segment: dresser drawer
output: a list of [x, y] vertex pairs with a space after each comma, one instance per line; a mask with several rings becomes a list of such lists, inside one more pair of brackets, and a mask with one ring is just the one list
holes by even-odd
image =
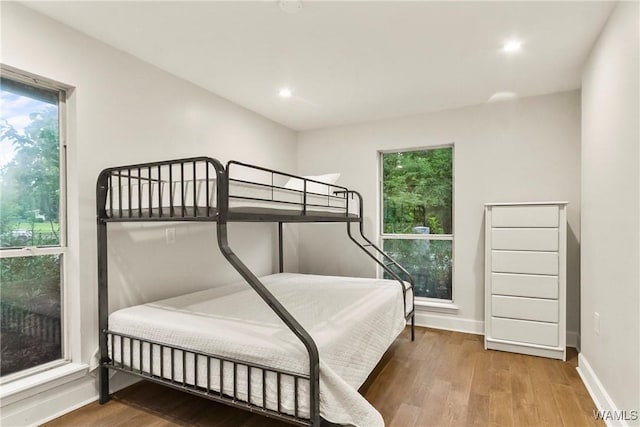
[[491, 337], [497, 339], [556, 347], [558, 346], [558, 325], [554, 323], [548, 323], [491, 317]]
[[557, 251], [559, 247], [558, 232], [558, 228], [493, 228], [491, 232], [491, 245], [492, 249], [505, 250], [553, 251]]
[[553, 300], [517, 297], [503, 296], [492, 296], [491, 305], [492, 316], [525, 320], [529, 320], [547, 322], [558, 322], [558, 300]]
[[552, 206], [542, 205], [540, 206], [494, 206], [492, 209], [492, 227], [558, 227], [559, 223], [559, 206]]
[[546, 276], [519, 274], [497, 273], [491, 273], [491, 294], [514, 296], [555, 299], [558, 299], [558, 286], [559, 284], [557, 276]]
[[557, 252], [537, 252], [515, 251], [505, 251], [493, 250], [491, 266], [492, 272], [530, 274], [557, 275], [559, 270], [559, 261]]

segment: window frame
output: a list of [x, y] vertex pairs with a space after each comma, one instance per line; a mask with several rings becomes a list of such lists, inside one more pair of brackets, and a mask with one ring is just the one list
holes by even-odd
[[[448, 306], [450, 305], [455, 309], [454, 304], [456, 300], [455, 289], [456, 291], [455, 280], [455, 220], [456, 216], [455, 209], [455, 142], [445, 144], [397, 149], [382, 150], [378, 150], [378, 216], [377, 221], [378, 225], [377, 230], [378, 237], [377, 242], [380, 248], [384, 248], [384, 240], [396, 240], [400, 239], [413, 240], [422, 240], [451, 241], [451, 299], [443, 299], [419, 296], [415, 295], [416, 305], [431, 306], [442, 309], [442, 305]], [[451, 234], [406, 234], [384, 233], [384, 155], [387, 154], [443, 149], [444, 148], [451, 148], [452, 152], [452, 175]], [[376, 270], [376, 274], [377, 278], [383, 278], [384, 271], [379, 265]]]
[[59, 245], [31, 246], [16, 248], [0, 248], [0, 259], [34, 256], [60, 255], [60, 311], [61, 333], [61, 358], [0, 377], [0, 385], [23, 379], [70, 363], [70, 346], [68, 328], [67, 285], [69, 281], [67, 264], [68, 253], [68, 219], [67, 215], [68, 207], [68, 173], [67, 160], [68, 128], [67, 103], [68, 93], [71, 88], [56, 82], [0, 63], [0, 74], [4, 78], [36, 88], [57, 92], [58, 98], [59, 188]]

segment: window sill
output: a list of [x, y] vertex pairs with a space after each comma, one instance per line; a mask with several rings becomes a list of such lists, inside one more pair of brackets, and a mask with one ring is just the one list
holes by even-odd
[[450, 314], [457, 314], [460, 308], [452, 302], [437, 302], [432, 300], [422, 299], [416, 299], [414, 303], [416, 311], [423, 312], [436, 312]]
[[85, 364], [73, 363], [67, 363], [61, 366], [36, 374], [7, 383], [0, 386], [0, 398], [1, 406], [5, 406], [29, 397], [83, 377], [88, 373], [89, 366]]

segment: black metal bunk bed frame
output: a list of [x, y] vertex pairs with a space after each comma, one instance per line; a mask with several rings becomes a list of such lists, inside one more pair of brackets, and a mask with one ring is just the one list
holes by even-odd
[[[98, 254], [99, 343], [100, 361], [99, 378], [100, 404], [110, 401], [109, 382], [109, 369], [123, 372], [232, 406], [297, 425], [311, 426], [332, 425], [320, 417], [319, 368], [319, 353], [313, 338], [237, 256], [228, 243], [227, 222], [278, 222], [279, 271], [283, 273], [283, 224], [298, 222], [345, 222], [350, 239], [391, 277], [402, 285], [406, 321], [411, 319], [411, 340], [414, 341], [415, 311], [413, 304], [407, 314], [405, 284], [401, 276], [409, 283], [413, 299], [414, 281], [410, 273], [364, 235], [362, 197], [358, 192], [331, 184], [327, 195], [307, 191], [310, 184], [328, 186], [322, 182], [236, 161], [229, 161], [226, 168], [218, 160], [208, 157], [193, 157], [174, 160], [145, 163], [104, 169], [97, 180], [97, 232]], [[107, 223], [112, 222], [132, 222], [137, 221], [197, 221], [216, 222], [218, 246], [225, 258], [304, 345], [309, 355], [309, 375], [304, 375], [221, 356], [202, 352], [111, 331], [108, 324], [108, 290]], [[299, 206], [299, 210], [235, 209], [229, 206], [230, 199], [291, 204]], [[271, 174], [271, 184], [230, 178], [230, 169], [237, 166]], [[230, 182], [261, 187], [271, 192], [271, 199], [231, 195], [229, 191]], [[294, 414], [285, 413], [281, 407], [281, 386], [283, 377], [292, 377], [294, 388]], [[309, 381], [309, 418], [300, 416], [298, 390], [301, 381]], [[196, 185], [196, 167], [204, 165], [205, 175], [206, 206], [199, 206]], [[267, 408], [266, 379], [269, 374], [276, 377], [276, 408]], [[254, 372], [261, 373], [262, 401], [257, 403], [251, 399], [252, 376]], [[302, 180], [303, 190], [274, 185], [274, 175]], [[246, 372], [247, 388], [247, 401], [239, 400], [236, 386], [239, 369]], [[193, 202], [190, 207], [186, 205], [185, 170], [193, 172]], [[299, 193], [302, 198], [301, 202], [274, 200], [274, 190]], [[230, 366], [232, 370], [233, 392], [227, 395], [223, 384], [225, 368]], [[198, 383], [198, 363], [205, 363], [207, 375], [206, 385]], [[210, 382], [213, 367], [217, 364], [219, 371], [218, 391]], [[354, 197], [358, 199], [359, 215], [349, 214], [349, 203]], [[169, 206], [163, 206], [161, 184], [169, 187]], [[148, 208], [143, 208], [142, 185], [149, 185]], [[194, 384], [187, 384], [187, 366], [192, 361]], [[308, 202], [308, 196], [327, 198], [327, 205]], [[154, 354], [160, 357], [160, 375], [156, 375], [153, 366]], [[352, 233], [352, 223], [359, 223], [358, 232], [364, 243], [357, 240]], [[180, 205], [175, 205], [174, 185], [180, 187]], [[114, 209], [114, 185], [117, 185], [118, 207]], [[170, 362], [170, 373], [165, 372], [164, 363], [167, 354]], [[158, 183], [157, 198], [151, 190], [151, 183]], [[321, 212], [316, 208], [331, 208], [340, 212]], [[135, 368], [134, 346], [137, 350], [139, 367]], [[116, 361], [116, 341], [119, 345], [120, 359]], [[131, 199], [137, 184], [137, 202]], [[175, 363], [182, 364], [181, 372], [176, 372]], [[342, 203], [341, 208], [331, 203], [337, 199]], [[123, 200], [123, 188], [127, 188], [127, 199]], [[179, 176], [174, 176], [174, 169], [179, 169]], [[143, 356], [145, 348], [149, 355], [148, 359]], [[211, 196], [215, 197], [215, 207], [211, 203]], [[215, 194], [211, 195], [210, 188], [215, 189]], [[163, 169], [168, 176], [162, 177]], [[122, 202], [128, 202], [125, 209]], [[128, 354], [124, 350], [128, 345]], [[129, 364], [125, 364], [128, 355]]]

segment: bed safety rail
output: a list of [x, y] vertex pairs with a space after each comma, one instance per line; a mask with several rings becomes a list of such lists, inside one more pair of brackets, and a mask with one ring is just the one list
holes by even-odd
[[231, 161], [226, 164], [229, 184], [229, 205], [231, 209], [240, 206], [279, 208], [296, 212], [303, 216], [323, 214], [330, 214], [338, 217], [353, 218], [358, 211], [353, 198], [345, 187], [283, 172], [263, 167], [236, 161]]
[[216, 401], [238, 407], [268, 417], [282, 420], [294, 425], [309, 426], [309, 408], [302, 405], [303, 398], [309, 389], [309, 376], [218, 355], [210, 354], [151, 340], [106, 330], [110, 356], [108, 364], [110, 369], [123, 372]]
[[222, 201], [218, 197], [219, 176], [225, 174], [223, 165], [215, 159], [206, 157], [194, 157], [175, 160], [130, 165], [106, 169], [99, 176], [97, 189], [98, 215], [101, 219], [109, 221], [176, 221], [180, 220], [203, 221], [215, 220]]

